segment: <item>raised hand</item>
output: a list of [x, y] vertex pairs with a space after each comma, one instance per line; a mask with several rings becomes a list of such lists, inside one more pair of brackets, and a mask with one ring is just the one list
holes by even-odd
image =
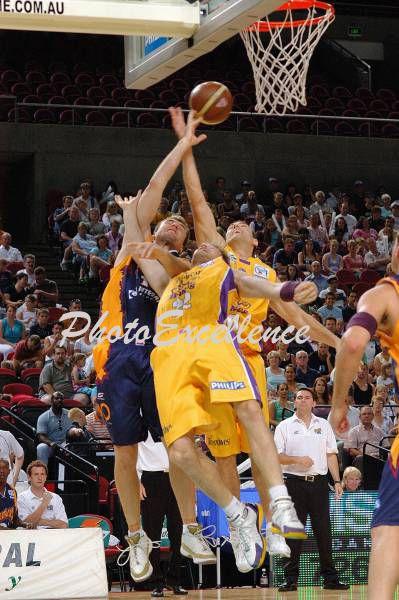
[[195, 146], [206, 140], [207, 136], [203, 134], [196, 136], [196, 129], [201, 122], [201, 119], [195, 118], [195, 114], [194, 111], [190, 111], [186, 124], [184, 117], [184, 113], [180, 107], [175, 108], [170, 106], [169, 111], [172, 122], [172, 126], [178, 139], [185, 139], [189, 142], [190, 146]]
[[127, 245], [128, 251], [134, 256], [139, 258], [153, 260], [157, 260], [160, 252], [161, 248], [158, 244], [151, 242], [132, 242]]
[[295, 290], [294, 297], [294, 301], [299, 304], [307, 304], [312, 302], [316, 300], [318, 296], [318, 288], [313, 282], [309, 281], [305, 281], [300, 283]]
[[134, 206], [136, 206], [140, 199], [142, 194], [142, 190], [139, 190], [136, 196], [123, 197], [123, 198], [119, 195], [115, 195], [114, 199], [115, 201], [122, 210], [125, 211], [126, 209], [130, 209]]
[[172, 107], [168, 108], [172, 123], [173, 129], [178, 139], [182, 139], [185, 135], [186, 125], [183, 110], [179, 107]]
[[338, 407], [333, 405], [329, 414], [329, 421], [335, 432], [339, 436], [350, 430], [350, 426], [347, 415], [347, 406], [342, 406]]

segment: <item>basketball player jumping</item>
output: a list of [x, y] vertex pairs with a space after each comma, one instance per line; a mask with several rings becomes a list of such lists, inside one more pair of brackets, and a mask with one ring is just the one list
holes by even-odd
[[[242, 221], [233, 222], [227, 230], [226, 241], [217, 232], [214, 218], [202, 192], [202, 188], [192, 151], [190, 149], [183, 157], [183, 176], [193, 215], [197, 243], [211, 242], [223, 249], [233, 270], [241, 270], [260, 279], [275, 282], [277, 278], [275, 271], [252, 254], [257, 244], [248, 225]], [[236, 415], [231, 407], [224, 405], [212, 408], [215, 413], [223, 410], [223, 416], [215, 414], [215, 418], [219, 417], [222, 426], [207, 435], [208, 445], [217, 462], [222, 476], [232, 493], [239, 497], [240, 484], [236, 466], [236, 455], [241, 452], [251, 453], [246, 434], [236, 426]], [[340, 340], [294, 303], [286, 303], [277, 299], [271, 301], [271, 307], [286, 321], [298, 328], [307, 325], [313, 339], [337, 348]], [[262, 323], [266, 317], [270, 300], [266, 298], [239, 298], [236, 305], [232, 307], [231, 314], [239, 316], [240, 325], [247, 319], [244, 335], [254, 328], [263, 331]], [[269, 553], [289, 556], [290, 550], [282, 536], [273, 534], [266, 481], [262, 478], [257, 465], [253, 461], [252, 468], [253, 476], [262, 501], [268, 524], [266, 535]], [[249, 335], [241, 348], [261, 392], [265, 423], [269, 421], [264, 362], [261, 356], [261, 347], [258, 341], [250, 341]], [[185, 122], [181, 109], [170, 109], [174, 130], [179, 139], [185, 135]], [[268, 464], [278, 460], [272, 436], [267, 429]], [[236, 539], [234, 528], [231, 528], [231, 540], [234, 547]]]
[[[362, 295], [358, 301], [357, 312], [349, 322], [336, 356], [332, 408], [330, 415], [331, 423], [338, 434], [349, 429], [346, 399], [349, 388], [356, 376], [357, 371], [368, 342], [377, 333], [382, 346], [387, 348], [392, 359], [396, 392], [396, 398], [399, 399], [399, 275], [395, 274], [382, 279], [376, 286]], [[368, 588], [368, 599], [373, 600], [392, 600], [399, 580], [399, 434], [391, 447], [390, 455], [385, 465], [379, 489], [379, 494], [372, 520], [372, 543], [369, 567]], [[399, 273], [399, 243], [397, 237], [393, 247], [391, 263], [393, 273]]]
[[[115, 479], [122, 507], [128, 526], [129, 561], [132, 578], [136, 581], [143, 581], [151, 576], [152, 569], [149, 559], [152, 543], [140, 527], [140, 504], [139, 483], [135, 467], [137, 459], [137, 443], [146, 439], [149, 430], [156, 441], [162, 436], [156, 405], [152, 371], [150, 365], [150, 355], [153, 348], [152, 338], [156, 311], [159, 298], [155, 290], [164, 277], [164, 286], [169, 278], [161, 267], [154, 273], [154, 262], [138, 265], [133, 261], [128, 249], [129, 243], [144, 240], [140, 225], [146, 233], [159, 205], [165, 186], [175, 171], [187, 149], [203, 140], [188, 131], [186, 137], [180, 141], [157, 169], [144, 192], [135, 199], [126, 202], [119, 197], [118, 202], [123, 211], [125, 230], [124, 239], [102, 299], [102, 314], [108, 313], [102, 327], [108, 332], [119, 330], [126, 333], [125, 338], [110, 343], [106, 338], [94, 348], [93, 357], [98, 379], [98, 403], [107, 423], [115, 449]], [[183, 539], [186, 555], [193, 557], [196, 562], [214, 561], [214, 555], [207, 545], [196, 522], [194, 489], [191, 481], [172, 465], [170, 477], [184, 522]], [[174, 217], [165, 220], [160, 224], [155, 236], [157, 242], [165, 251], [169, 267], [177, 273], [188, 269], [187, 262], [171, 255], [168, 250], [181, 251], [189, 230], [184, 219]], [[132, 335], [129, 325], [135, 323], [147, 330], [148, 336]]]

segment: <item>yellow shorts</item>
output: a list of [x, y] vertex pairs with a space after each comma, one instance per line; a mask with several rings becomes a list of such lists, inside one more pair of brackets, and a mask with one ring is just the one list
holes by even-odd
[[249, 367], [242, 355], [232, 342], [203, 344], [178, 341], [170, 346], [157, 346], [151, 354], [151, 365], [153, 370], [158, 412], [166, 444], [169, 445], [179, 438], [192, 431], [196, 433], [204, 433], [218, 427], [218, 419], [210, 415], [211, 406], [227, 404], [253, 399], [260, 400], [258, 389]]
[[[207, 433], [206, 441], [210, 451], [215, 458], [235, 455], [241, 452], [250, 453], [250, 448], [246, 433], [237, 421], [235, 411], [231, 405], [211, 405], [211, 416], [221, 424], [211, 432]], [[268, 408], [266, 379], [264, 362], [260, 354], [256, 353], [243, 354], [255, 379], [260, 393], [262, 404], [262, 411], [266, 424], [269, 425], [269, 412]]]

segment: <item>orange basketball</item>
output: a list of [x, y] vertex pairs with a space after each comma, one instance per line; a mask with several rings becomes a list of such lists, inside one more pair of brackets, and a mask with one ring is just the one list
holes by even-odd
[[230, 91], [225, 85], [218, 82], [205, 82], [196, 86], [192, 91], [190, 95], [189, 102], [190, 109], [195, 111], [197, 117], [201, 117], [203, 122], [207, 124], [214, 125], [222, 122], [227, 119], [231, 112], [233, 103], [233, 98]]

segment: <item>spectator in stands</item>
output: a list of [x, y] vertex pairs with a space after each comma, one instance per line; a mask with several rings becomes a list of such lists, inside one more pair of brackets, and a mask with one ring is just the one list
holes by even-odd
[[220, 176], [216, 178], [215, 183], [215, 187], [212, 191], [212, 202], [217, 205], [222, 202], [223, 202], [224, 196], [225, 191], [226, 193], [226, 180], [225, 178]]
[[[334, 226], [339, 218], [341, 217], [345, 220], [347, 227], [348, 237], [352, 237], [351, 236], [357, 225], [357, 219], [351, 214], [349, 214], [349, 204], [347, 199], [342, 199], [340, 206], [340, 213], [336, 216]], [[370, 222], [370, 228], [374, 228]]]
[[352, 291], [351, 290], [348, 297], [347, 304], [342, 310], [343, 320], [345, 325], [346, 325], [354, 314], [356, 314], [356, 310], [358, 298], [356, 293]]
[[286, 382], [285, 371], [279, 365], [280, 360], [278, 351], [271, 351], [268, 355], [268, 361], [269, 365], [266, 369], [267, 388], [269, 392], [269, 396], [274, 395], [277, 390], [278, 384]]
[[326, 381], [324, 377], [317, 377], [312, 388], [314, 400], [317, 405], [330, 405], [330, 398]]
[[333, 359], [330, 353], [328, 345], [320, 342], [316, 344], [318, 349], [310, 354], [308, 364], [310, 368], [315, 370], [321, 375], [328, 375], [332, 371], [333, 367]]
[[298, 265], [299, 269], [305, 273], [306, 275], [310, 274], [311, 270], [311, 264], [315, 261], [319, 261], [320, 255], [315, 251], [314, 246], [313, 240], [310, 238], [306, 240], [302, 251], [299, 252], [298, 257]]
[[382, 217], [381, 214], [381, 207], [377, 205], [374, 205], [371, 210], [371, 216], [369, 224], [370, 224], [370, 228], [373, 229], [378, 232], [384, 227], [385, 221]]
[[369, 381], [369, 376], [368, 369], [367, 365], [363, 362], [361, 362], [358, 369], [357, 375], [353, 383], [354, 391], [354, 401], [355, 405], [370, 405], [374, 390], [373, 385]]
[[328, 284], [328, 288], [320, 292], [319, 297], [320, 299], [324, 300], [329, 293], [333, 293], [335, 297], [334, 306], [342, 310], [345, 305], [346, 299], [346, 294], [343, 289], [338, 288], [338, 280], [336, 275], [332, 274], [327, 277]]
[[288, 399], [288, 387], [287, 383], [280, 383], [277, 388], [277, 396], [275, 400], [269, 402], [269, 418], [270, 424], [276, 427], [283, 419], [287, 418], [293, 414], [294, 410], [294, 403]]
[[391, 254], [394, 238], [393, 219], [389, 218], [385, 220], [384, 227], [380, 230], [378, 234], [377, 247], [380, 252]]
[[311, 264], [311, 274], [304, 279], [307, 281], [313, 281], [316, 285], [320, 294], [320, 292], [328, 287], [328, 281], [326, 276], [321, 273], [321, 265], [319, 261], [313, 261]]
[[0, 259], [0, 291], [3, 296], [9, 290], [12, 285], [12, 281], [13, 281], [11, 272], [7, 268], [8, 262], [4, 259]]
[[11, 285], [7, 293], [4, 294], [4, 299], [7, 306], [11, 305], [17, 309], [23, 304], [26, 297], [28, 293], [28, 278], [27, 274], [23, 273], [16, 274], [16, 281], [14, 285]]
[[311, 204], [309, 209], [311, 215], [316, 214], [320, 215], [320, 210], [323, 214], [327, 213], [331, 213], [332, 209], [326, 201], [325, 194], [323, 191], [317, 191], [315, 194], [315, 203]]
[[384, 413], [384, 402], [382, 397], [374, 395], [371, 403], [373, 411], [373, 419], [372, 424], [378, 427], [383, 431], [385, 436], [389, 435], [392, 428], [392, 422], [391, 418]]
[[6, 317], [0, 320], [0, 353], [2, 353], [5, 361], [9, 353], [14, 351], [14, 349], [17, 343], [22, 340], [25, 334], [25, 328], [22, 322], [16, 319], [16, 311], [15, 306], [7, 306]]
[[288, 344], [287, 344], [280, 340], [277, 344], [277, 347], [276, 351], [278, 352], [279, 358], [279, 366], [284, 370], [287, 366], [292, 364], [293, 357], [292, 356], [288, 351]]
[[95, 278], [98, 276], [98, 272], [101, 268], [112, 265], [115, 257], [112, 252], [108, 247], [108, 240], [105, 235], [101, 235], [97, 237], [96, 242], [97, 245], [90, 252], [90, 265], [89, 278]]
[[389, 353], [387, 346], [382, 346], [381, 352], [376, 355], [374, 359], [373, 366], [376, 377], [377, 376], [381, 375], [382, 371], [382, 367], [387, 365], [390, 366], [392, 365], [392, 359]]
[[297, 262], [297, 255], [295, 249], [294, 241], [291, 237], [286, 237], [284, 241], [284, 245], [282, 249], [278, 250], [277, 251], [274, 256], [273, 263], [273, 268], [278, 268], [282, 266], [286, 266], [293, 263]]
[[307, 214], [305, 211], [305, 207], [301, 206], [296, 206], [294, 211], [293, 213], [295, 216], [297, 221], [298, 233], [300, 236], [300, 229], [308, 228], [310, 225], [310, 223], [306, 216]]
[[[368, 455], [379, 459], [379, 447], [380, 442], [384, 436], [384, 432], [372, 423], [374, 417], [372, 407], [368, 405], [360, 407], [360, 423], [349, 431], [348, 441], [346, 446], [353, 461], [353, 466], [356, 466], [363, 474], [363, 452]], [[365, 443], [373, 445], [368, 445], [364, 448]]]
[[236, 220], [240, 218], [240, 208], [238, 203], [234, 199], [232, 193], [228, 190], [224, 190], [222, 194], [222, 202], [217, 205], [217, 213], [219, 217], [229, 217], [232, 221]]
[[16, 492], [7, 482], [10, 471], [8, 460], [0, 459], [0, 530], [5, 529], [15, 529], [20, 526], [23, 526], [19, 518], [17, 508], [17, 496]]
[[78, 231], [78, 225], [80, 220], [80, 216], [79, 209], [73, 205], [69, 210], [69, 218], [63, 221], [60, 230], [60, 239], [63, 245], [64, 250], [64, 254], [63, 259], [61, 263], [61, 269], [66, 270], [71, 262], [72, 258], [72, 250], [71, 246], [73, 238], [75, 237]]
[[111, 251], [114, 256], [118, 254], [122, 241], [123, 235], [119, 233], [120, 225], [118, 221], [113, 221], [111, 225], [110, 231], [105, 234], [107, 239], [108, 247]]
[[92, 392], [92, 388], [89, 386], [90, 382], [90, 377], [88, 377], [86, 373], [85, 368], [86, 355], [82, 353], [76, 353], [72, 356], [71, 363], [72, 368], [71, 375], [74, 392], [77, 393], [84, 394], [91, 398]]
[[10, 470], [7, 482], [14, 488], [18, 480], [24, 461], [24, 450], [15, 437], [10, 431], [0, 430], [0, 460], [6, 460]]
[[36, 335], [42, 340], [51, 335], [52, 331], [52, 327], [49, 322], [49, 310], [46, 308], [40, 308], [37, 313], [37, 319], [36, 323], [31, 326], [30, 331], [30, 335]]
[[43, 354], [41, 346], [41, 340], [39, 336], [31, 334], [28, 338], [19, 342], [15, 347], [15, 352], [12, 363], [12, 368], [18, 373], [27, 368], [43, 368]]
[[351, 270], [359, 273], [363, 270], [365, 266], [363, 257], [359, 253], [359, 245], [356, 241], [351, 239], [347, 242], [348, 254], [343, 257], [343, 261], [344, 269]]
[[77, 199], [74, 203], [76, 205], [79, 210], [79, 216], [80, 222], [85, 222], [88, 226], [89, 222], [89, 208], [85, 199], [81, 198]]
[[261, 213], [263, 217], [265, 214], [264, 209], [261, 204], [257, 203], [256, 194], [252, 189], [248, 194], [247, 201], [241, 204], [240, 211], [241, 217], [244, 219], [254, 219], [257, 211]]
[[[90, 442], [93, 440], [93, 436], [87, 428], [87, 421], [85, 413], [79, 407], [74, 407], [69, 410], [68, 415], [69, 418], [72, 423], [72, 426], [78, 428], [83, 431], [84, 437], [86, 442]], [[68, 440], [68, 433], [67, 435], [67, 442]]]
[[335, 306], [336, 298], [334, 292], [328, 292], [325, 296], [325, 301], [324, 305], [319, 308], [317, 312], [321, 317], [324, 324], [326, 319], [330, 317], [334, 317], [338, 323], [339, 321], [343, 321], [343, 317], [341, 309]]
[[287, 365], [285, 369], [285, 373], [288, 392], [288, 401], [293, 402], [296, 396], [297, 391], [302, 387], [302, 384], [298, 384], [295, 379], [296, 373], [296, 368], [292, 365]]
[[328, 244], [328, 233], [324, 227], [320, 223], [320, 218], [318, 213], [314, 213], [310, 218], [310, 224], [308, 228], [310, 238], [315, 242], [317, 242], [321, 248], [322, 248]]
[[302, 194], [296, 192], [293, 198], [293, 203], [289, 206], [288, 207], [288, 214], [289, 216], [293, 215], [297, 215], [297, 209], [303, 209], [303, 216], [306, 218], [310, 217], [309, 216], [309, 209], [303, 206], [303, 198]]
[[295, 356], [296, 366], [297, 364], [295, 378], [297, 383], [303, 383], [307, 388], [312, 388], [316, 379], [319, 375], [318, 371], [310, 368], [308, 364], [309, 360], [309, 356], [307, 352], [303, 350], [299, 350]]
[[367, 241], [371, 239], [377, 240], [378, 233], [374, 229], [370, 229], [369, 220], [367, 217], [363, 216], [359, 218], [357, 226], [352, 235], [352, 239], [362, 239]]
[[262, 212], [257, 210], [255, 214], [255, 218], [254, 220], [250, 222], [250, 228], [252, 233], [254, 237], [258, 238], [263, 232], [265, 226], [265, 222], [264, 215]]
[[[111, 222], [116, 221], [121, 225], [123, 221], [122, 215], [118, 212], [119, 208], [115, 201], [109, 201], [107, 204], [107, 208], [105, 213], [103, 215], [102, 220], [108, 232], [111, 227]], [[173, 213], [173, 208], [172, 211]]]
[[34, 272], [36, 260], [35, 255], [31, 254], [26, 254], [24, 257], [24, 268], [16, 273], [18, 275], [21, 273], [25, 273], [28, 277], [28, 287], [33, 288], [35, 284], [35, 276]]
[[271, 217], [281, 235], [283, 230], [286, 226], [286, 219], [282, 209], [278, 207], [276, 207]]
[[83, 353], [86, 357], [91, 355], [93, 349], [96, 344], [96, 340], [90, 340], [91, 329], [89, 328], [81, 338], [77, 339], [74, 343], [74, 352]]
[[298, 265], [289, 264], [287, 268], [287, 281], [294, 281], [296, 282], [301, 281], [300, 273], [299, 272]]
[[342, 478], [342, 487], [344, 491], [349, 492], [355, 492], [359, 490], [361, 486], [362, 480], [362, 475], [360, 471], [356, 467], [350, 466], [344, 470]]
[[337, 271], [343, 269], [343, 261], [342, 256], [338, 254], [339, 246], [339, 242], [334, 238], [330, 239], [329, 246], [330, 250], [323, 255], [322, 260], [322, 266], [323, 270], [331, 275], [336, 275]]
[[63, 197], [62, 201], [64, 205], [55, 209], [52, 216], [54, 225], [53, 228], [54, 233], [58, 238], [60, 234], [61, 227], [64, 221], [68, 219], [69, 215], [69, 211], [73, 203], [73, 197], [68, 195]]
[[37, 300], [36, 296], [32, 294], [28, 294], [25, 298], [24, 303], [18, 308], [16, 312], [16, 316], [18, 320], [22, 321], [28, 332], [32, 324], [36, 321], [37, 311]]
[[388, 398], [393, 398], [394, 394], [394, 381], [393, 376], [392, 365], [383, 365], [381, 369], [381, 374], [377, 378], [375, 383], [379, 386], [383, 386], [387, 389], [388, 393]]
[[80, 200], [84, 200], [89, 210], [90, 209], [95, 208], [99, 209], [99, 204], [98, 202], [92, 193], [91, 184], [87, 181], [81, 183], [80, 188], [80, 194], [74, 201], [77, 206]]
[[39, 386], [40, 386], [39, 395], [41, 401], [46, 404], [50, 403], [55, 392], [61, 392], [63, 397], [72, 398], [81, 402], [83, 406], [89, 405], [89, 397], [85, 394], [80, 393], [74, 394], [71, 375], [71, 367], [66, 361], [66, 351], [64, 347], [56, 346], [54, 352], [54, 359], [45, 365], [40, 375]]
[[53, 360], [55, 348], [58, 346], [66, 348], [66, 353], [68, 357], [72, 356], [74, 351], [74, 346], [72, 342], [65, 337], [62, 336], [63, 322], [55, 322], [52, 327], [52, 335], [45, 337], [43, 345], [43, 351], [46, 361]]
[[333, 234], [339, 245], [339, 252], [340, 254], [345, 247], [346, 250], [346, 243], [350, 237], [347, 224], [344, 217], [337, 217], [335, 221]]
[[339, 336], [340, 334], [337, 327], [337, 321], [335, 317], [327, 317], [325, 321], [324, 326], [331, 332]]
[[73, 239], [72, 243], [73, 261], [75, 264], [79, 266], [79, 274], [80, 282], [85, 282], [88, 265], [87, 263], [91, 250], [96, 247], [96, 242], [93, 236], [92, 236], [87, 233], [88, 229], [86, 222], [81, 221], [78, 226], [78, 233]]
[[104, 223], [100, 219], [100, 213], [98, 208], [93, 208], [89, 210], [88, 233], [93, 236], [101, 235], [104, 234], [106, 229]]
[[49, 491], [44, 487], [48, 476], [47, 464], [39, 460], [30, 463], [27, 468], [27, 472], [30, 485], [27, 490], [19, 494], [17, 500], [19, 517], [25, 523], [30, 524], [36, 529], [64, 529], [68, 528], [68, 520], [63, 502], [60, 496], [55, 493]]
[[118, 188], [116, 182], [112, 180], [110, 180], [105, 186], [105, 190], [100, 196], [99, 201], [101, 205], [105, 204], [109, 201], [114, 199], [116, 193], [117, 195], [118, 193]]
[[399, 231], [399, 200], [395, 200], [391, 205], [392, 216], [393, 222], [393, 227], [395, 231]]
[[11, 234], [7, 232], [3, 232], [1, 237], [0, 254], [0, 259], [4, 259], [8, 262], [23, 262], [22, 254], [18, 249], [11, 246], [12, 238]]
[[46, 271], [44, 267], [40, 266], [35, 268], [35, 277], [36, 283], [34, 287], [33, 292], [37, 298], [39, 308], [46, 307], [55, 307], [59, 297], [58, 287], [55, 281], [46, 278]]
[[56, 446], [65, 444], [66, 439], [66, 435], [72, 424], [68, 416], [68, 412], [63, 406], [64, 398], [64, 394], [59, 391], [55, 391], [49, 394], [49, 403], [51, 406], [48, 410], [40, 415], [37, 422], [36, 429], [39, 442], [37, 449], [37, 458], [47, 465], [49, 459], [53, 454]]
[[364, 257], [365, 268], [375, 270], [384, 275], [386, 267], [390, 261], [389, 255], [382, 247], [382, 245], [378, 248], [375, 240], [371, 238], [368, 242], [368, 250]]
[[248, 180], [245, 180], [241, 181], [241, 190], [240, 192], [236, 194], [235, 199], [240, 205], [245, 204], [243, 203], [247, 202], [248, 196], [251, 189], [251, 184]]

